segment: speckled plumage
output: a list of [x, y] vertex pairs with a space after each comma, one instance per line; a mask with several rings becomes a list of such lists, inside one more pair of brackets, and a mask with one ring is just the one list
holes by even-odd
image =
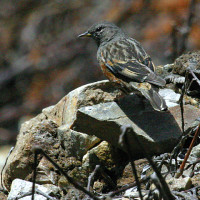
[[86, 33], [80, 35], [81, 37], [84, 36], [92, 37], [96, 42], [98, 46], [97, 55], [97, 59], [99, 63], [104, 74], [109, 80], [118, 84], [123, 88], [128, 88], [128, 91], [137, 91], [150, 101], [151, 104], [154, 109], [160, 111], [168, 109], [164, 100], [157, 92], [159, 86], [161, 87], [165, 85], [165, 81], [154, 72], [155, 68], [153, 63], [149, 55], [145, 51], [139, 42], [127, 36], [122, 30], [112, 23], [108, 22], [101, 22], [95, 24], [90, 27]]

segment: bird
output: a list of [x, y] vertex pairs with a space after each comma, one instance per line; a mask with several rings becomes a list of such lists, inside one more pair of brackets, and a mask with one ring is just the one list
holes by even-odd
[[97, 52], [97, 59], [100, 66], [102, 70], [104, 75], [108, 78], [109, 81], [113, 82], [119, 86], [126, 94], [134, 93], [140, 96], [145, 97], [156, 111], [165, 111], [168, 109], [165, 100], [158, 94], [159, 87], [164, 87], [166, 83], [164, 79], [157, 75], [155, 71], [155, 66], [152, 61], [151, 57], [147, 54], [141, 44], [136, 40], [128, 36], [123, 30], [113, 23], [105, 21], [101, 22], [98, 22], [94, 24], [85, 32], [79, 35], [78, 37], [91, 37], [96, 43], [98, 47]]

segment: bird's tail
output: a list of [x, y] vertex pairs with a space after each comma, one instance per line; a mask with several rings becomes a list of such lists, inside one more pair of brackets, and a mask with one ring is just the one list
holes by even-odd
[[149, 88], [142, 86], [144, 87], [135, 87], [135, 83], [131, 84], [135, 89], [139, 90], [142, 95], [148, 100], [149, 100], [150, 103], [155, 110], [160, 111], [166, 111], [168, 108], [164, 99], [160, 96], [156, 90], [157, 89], [152, 86], [153, 85], [148, 85], [151, 87], [147, 87]]
[[144, 96], [147, 100], [148, 99], [154, 109], [159, 111], [163, 111], [167, 110], [167, 106], [165, 100], [152, 88], [149, 90], [141, 90], [141, 92]]

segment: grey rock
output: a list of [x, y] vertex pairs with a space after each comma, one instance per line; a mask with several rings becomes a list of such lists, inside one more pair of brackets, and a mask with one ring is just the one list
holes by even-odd
[[37, 171], [36, 182], [40, 184], [56, 184], [57, 175], [55, 171], [51, 170], [50, 171], [51, 166], [47, 159], [44, 156], [40, 161], [37, 167]]
[[[82, 107], [78, 110], [76, 119], [72, 125], [71, 128], [78, 131], [93, 135], [94, 134], [98, 137], [109, 142], [113, 145], [121, 148], [118, 143], [120, 132], [120, 127], [123, 125], [131, 125], [133, 128], [136, 134], [147, 150], [150, 155], [154, 155], [162, 153], [171, 151], [172, 149], [179, 139], [181, 132], [180, 128], [181, 126], [181, 121], [180, 110], [179, 106], [172, 108], [166, 112], [158, 112], [153, 110], [149, 103], [145, 101], [141, 102], [141, 100], [134, 95], [130, 95], [123, 98], [118, 103], [114, 102], [102, 103], [92, 106], [88, 106]], [[129, 134], [129, 139], [132, 155], [136, 158], [143, 156], [142, 150], [135, 141], [133, 136]], [[186, 105], [185, 108], [186, 111], [185, 114], [188, 115], [186, 122], [188, 125], [198, 117], [200, 113], [195, 107], [191, 107]]]
[[85, 85], [78, 88], [72, 91], [60, 101], [64, 101], [64, 103], [62, 107], [63, 110], [62, 115], [62, 124], [70, 127], [72, 123], [76, 120], [76, 116], [78, 109], [82, 107], [95, 105], [101, 103], [111, 102], [122, 95], [122, 92], [118, 89], [110, 82], [106, 80], [102, 80], [104, 81], [99, 81], [94, 83]]
[[172, 107], [176, 106], [178, 105], [178, 101], [179, 101], [181, 95], [177, 93], [175, 93], [172, 89], [164, 88], [166, 89], [161, 89], [159, 90], [159, 94], [165, 99], [166, 103], [169, 108]]
[[69, 156], [73, 156], [81, 160], [83, 156], [87, 153], [87, 151], [93, 147], [101, 141], [100, 139], [93, 135], [93, 136], [79, 132], [70, 129], [65, 125], [58, 127], [58, 136], [60, 141], [62, 141], [62, 145], [64, 146], [65, 150], [65, 151], [68, 155]]
[[[39, 146], [65, 170], [75, 179], [83, 183], [87, 183], [87, 176], [89, 172], [80, 170], [82, 157], [86, 154], [89, 149], [91, 149], [99, 143], [100, 139], [95, 136], [91, 136], [84, 133], [75, 131], [70, 129], [71, 125], [76, 118], [77, 110], [83, 106], [94, 105], [103, 102], [111, 102], [121, 95], [122, 93], [108, 81], [101, 81], [83, 86], [72, 91], [62, 99], [55, 105], [42, 110], [42, 113], [21, 125], [20, 133], [18, 135], [15, 147], [9, 158], [3, 174], [3, 184], [9, 192], [12, 181], [17, 178], [28, 180], [30, 180], [33, 169], [33, 155], [32, 146]], [[51, 184], [68, 186], [70, 184], [56, 173], [54, 168], [46, 158], [39, 156], [39, 163], [37, 168], [38, 172], [36, 179], [39, 184]]]
[[[136, 187], [132, 188], [131, 188], [127, 190], [126, 190], [123, 196], [129, 198], [138, 198], [139, 200], [140, 195], [139, 197], [139, 193]], [[148, 195], [148, 191], [146, 190], [142, 190], [141, 192], [143, 197], [147, 195]]]
[[86, 155], [83, 157], [82, 164], [82, 168], [88, 171], [92, 172], [96, 165], [100, 165], [110, 171], [110, 174], [109, 174], [112, 178], [112, 180], [116, 180], [121, 174], [124, 168], [127, 163], [128, 159], [127, 155], [121, 150], [111, 145], [107, 142], [106, 141], [102, 141], [100, 144], [88, 151]]
[[[187, 132], [198, 125], [199, 123], [198, 119], [200, 115], [200, 111], [197, 107], [187, 104], [189, 105], [184, 105], [184, 117], [185, 127], [184, 125], [185, 132]], [[177, 106], [170, 108], [170, 112], [171, 112], [175, 120], [178, 124], [181, 129], [182, 125], [182, 122], [180, 106]]]
[[[11, 190], [8, 196], [8, 200], [15, 200], [15, 199], [20, 197], [26, 194], [27, 193], [32, 191], [32, 182], [27, 181], [19, 179], [14, 179], [11, 186]], [[55, 186], [51, 185], [51, 187], [49, 186], [46, 187], [41, 185], [36, 184], [36, 190], [40, 191], [45, 194], [48, 195], [49, 195], [54, 193], [55, 197], [58, 192], [59, 192], [59, 188]], [[40, 200], [47, 200], [48, 198], [40, 194], [35, 194], [35, 199]], [[26, 196], [19, 199], [23, 200], [31, 200], [31, 195]], [[56, 199], [54, 198], [52, 197], [52, 199]]]
[[59, 142], [57, 138], [57, 131], [56, 133], [57, 126], [53, 121], [47, 120], [43, 114], [41, 114], [36, 117], [24, 123], [21, 128], [20, 133], [17, 138], [17, 142], [13, 150], [8, 159], [7, 165], [6, 166], [3, 172], [3, 182], [5, 187], [9, 190], [11, 184], [13, 180], [17, 178], [26, 179], [32, 172], [33, 168], [32, 168], [34, 160], [33, 157], [33, 153], [32, 148], [35, 146], [39, 146], [45, 150], [49, 150], [51, 149], [54, 151], [49, 151], [53, 154], [57, 154], [58, 150], [54, 147], [55, 144]]
[[192, 156], [196, 158], [200, 158], [200, 144], [199, 144], [194, 147], [193, 148], [191, 152], [190, 156]]
[[[32, 147], [36, 145], [41, 147], [60, 166], [75, 180], [86, 186], [88, 176], [92, 169], [85, 167], [91, 163], [86, 158], [93, 156], [96, 160], [100, 160], [116, 177], [123, 171], [123, 167], [127, 160], [125, 155], [118, 143], [121, 126], [130, 124], [133, 128], [138, 137], [148, 151], [150, 155], [158, 154], [170, 151], [177, 142], [181, 133], [181, 117], [179, 105], [166, 112], [158, 112], [153, 110], [150, 104], [146, 100], [142, 100], [133, 94], [120, 99], [115, 103], [116, 98], [120, 97], [122, 93], [108, 81], [100, 81], [92, 84], [85, 85], [72, 91], [62, 99], [54, 106], [43, 109], [42, 113], [30, 120], [22, 124], [15, 147], [8, 159], [8, 162], [3, 173], [3, 184], [9, 192], [12, 181], [17, 178], [28, 180], [32, 177], [33, 165], [34, 160], [33, 157]], [[64, 177], [57, 174], [55, 168], [42, 156], [40, 155], [37, 168], [38, 172], [36, 179], [38, 183], [57, 185], [68, 188], [69, 184]], [[187, 105], [184, 109], [186, 129], [190, 127], [194, 120], [200, 116], [200, 111], [193, 106]], [[143, 157], [142, 150], [134, 140], [133, 135], [128, 135], [132, 153], [135, 158]], [[119, 171], [115, 170], [118, 166]], [[94, 165], [99, 163], [95, 161]]]
[[[187, 90], [187, 95], [199, 98], [199, 93], [200, 89], [198, 81], [200, 73], [200, 51], [196, 51], [192, 52], [188, 52], [185, 54], [183, 54], [175, 60], [174, 64], [170, 65], [167, 65], [163, 67], [163, 72], [165, 75], [165, 79], [167, 82], [168, 83], [173, 83], [174, 88], [177, 90], [181, 90], [182, 87], [185, 82], [185, 76], [188, 71], [189, 73], [187, 81], [188, 82], [190, 82], [190, 85], [188, 89]], [[197, 80], [194, 80], [194, 78], [192, 74], [197, 77]]]
[[173, 178], [166, 180], [166, 181], [170, 187], [171, 190], [181, 191], [190, 189], [192, 185], [192, 181], [190, 177], [186, 177], [182, 178], [184, 177], [177, 178], [179, 179], [173, 177]]
[[171, 72], [174, 66], [174, 64], [167, 64], [165, 65], [164, 65], [162, 69], [165, 71], [169, 72], [170, 70]]
[[175, 74], [178, 74], [184, 76], [185, 74], [188, 69], [189, 68], [195, 72], [195, 73], [199, 74], [200, 64], [199, 65], [200, 61], [200, 51], [195, 51], [193, 52], [189, 52], [185, 54], [182, 55], [175, 60], [172, 72]]

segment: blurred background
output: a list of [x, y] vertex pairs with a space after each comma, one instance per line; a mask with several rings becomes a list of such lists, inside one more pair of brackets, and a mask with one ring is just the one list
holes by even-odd
[[[10, 144], [14, 144], [21, 123], [31, 118], [40, 113], [42, 109], [51, 105], [55, 104], [70, 91], [82, 85], [104, 79], [96, 60], [96, 44], [91, 39], [78, 39], [77, 35], [87, 30], [93, 23], [104, 20], [110, 21], [115, 23], [127, 32], [132, 37], [140, 41], [156, 65], [160, 65], [170, 63], [174, 60], [172, 43], [173, 27], [184, 31], [184, 27], [189, 15], [189, 0], [106, 0], [102, 1], [96, 0], [6, 0], [0, 0], [0, 145]], [[195, 11], [195, 15], [188, 38], [186, 52], [200, 49], [200, 1], [196, 1]]]

